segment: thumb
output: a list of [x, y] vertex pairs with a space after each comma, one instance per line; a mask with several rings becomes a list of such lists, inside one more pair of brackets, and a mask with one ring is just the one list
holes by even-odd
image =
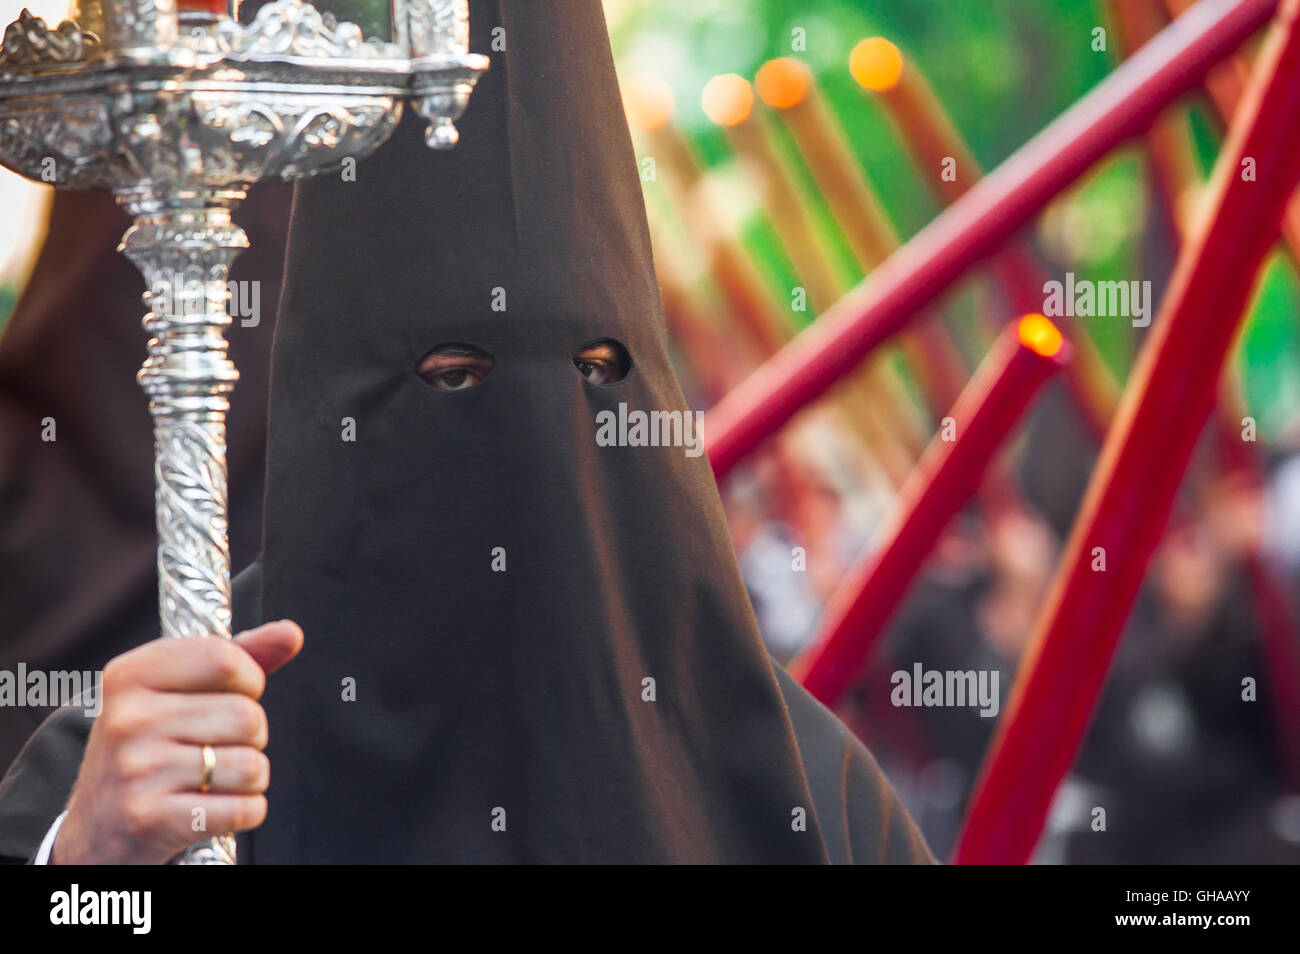
[[291, 660], [298, 654], [304, 644], [304, 633], [297, 624], [288, 619], [268, 623], [235, 636], [234, 642], [250, 654], [266, 674], [271, 674]]

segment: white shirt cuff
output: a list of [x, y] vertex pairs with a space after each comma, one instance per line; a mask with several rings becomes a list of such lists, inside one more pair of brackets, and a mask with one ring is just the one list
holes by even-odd
[[53, 846], [62, 825], [68, 814], [66, 810], [58, 816], [45, 836], [33, 862], [34, 865], [48, 865]]

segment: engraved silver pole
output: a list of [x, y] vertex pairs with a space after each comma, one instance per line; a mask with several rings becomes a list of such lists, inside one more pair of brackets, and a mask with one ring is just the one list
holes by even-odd
[[[155, 428], [155, 467], [160, 613], [162, 634], [169, 637], [231, 636], [231, 608], [225, 419], [229, 406], [228, 395], [239, 375], [226, 354], [225, 328], [229, 325], [226, 278], [231, 261], [248, 243], [243, 231], [231, 221], [229, 207], [207, 205], [208, 194], [198, 194], [192, 207], [171, 208], [150, 197], [124, 202], [137, 218], [119, 248], [142, 270], [149, 290], [145, 296], [151, 310], [142, 323], [151, 335], [149, 354], [137, 378], [149, 397]], [[234, 835], [224, 834], [191, 845], [179, 861], [183, 864], [235, 864]]]
[[[226, 412], [238, 372], [227, 356], [225, 329], [229, 325], [227, 279], [231, 262], [248, 244], [244, 231], [231, 220], [231, 207], [245, 196], [242, 190], [200, 191], [188, 195], [118, 197], [135, 219], [119, 247], [145, 274], [150, 311], [142, 323], [151, 336], [149, 354], [137, 378], [148, 395], [155, 428], [155, 463], [160, 613], [164, 637], [231, 636], [231, 573], [227, 534]], [[234, 836], [225, 834], [192, 844], [181, 858], [181, 864], [234, 864]]]

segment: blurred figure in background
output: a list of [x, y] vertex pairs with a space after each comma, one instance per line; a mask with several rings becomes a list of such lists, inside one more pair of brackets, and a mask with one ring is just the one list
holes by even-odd
[[[1278, 755], [1278, 726], [1274, 711], [1275, 675], [1270, 669], [1257, 602], [1245, 569], [1246, 554], [1258, 548], [1263, 531], [1262, 489], [1230, 476], [1207, 482], [1192, 517], [1172, 522], [1117, 655], [1092, 729], [1074, 772], [1102, 789], [1097, 805], [1108, 808], [1106, 832], [1083, 829], [1070, 839], [1070, 861], [1116, 863], [1300, 863], [1300, 843], [1275, 822], [1285, 791]], [[1244, 680], [1252, 678], [1256, 692], [1245, 691]]]

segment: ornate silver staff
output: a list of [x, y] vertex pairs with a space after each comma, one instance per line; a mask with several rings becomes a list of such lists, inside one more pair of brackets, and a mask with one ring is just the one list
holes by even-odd
[[[231, 635], [225, 416], [238, 373], [227, 355], [227, 274], [232, 261], [249, 242], [230, 215], [253, 183], [310, 176], [367, 156], [392, 134], [407, 98], [428, 122], [427, 140], [434, 149], [455, 145], [457, 120], [488, 57], [469, 53], [467, 0], [392, 0], [392, 42], [365, 38], [355, 23], [337, 21], [303, 0], [277, 0], [261, 8], [248, 26], [217, 12], [177, 12], [174, 0], [84, 0], [73, 19], [52, 30], [26, 10], [5, 29], [0, 56], [0, 163], [25, 176], [69, 189], [108, 189], [134, 218], [119, 247], [141, 270], [147, 282], [145, 328], [152, 336], [138, 379], [149, 397], [156, 435], [155, 463], [161, 624], [167, 636]], [[185, 864], [234, 864], [234, 838], [228, 834], [195, 843], [180, 859]]]

